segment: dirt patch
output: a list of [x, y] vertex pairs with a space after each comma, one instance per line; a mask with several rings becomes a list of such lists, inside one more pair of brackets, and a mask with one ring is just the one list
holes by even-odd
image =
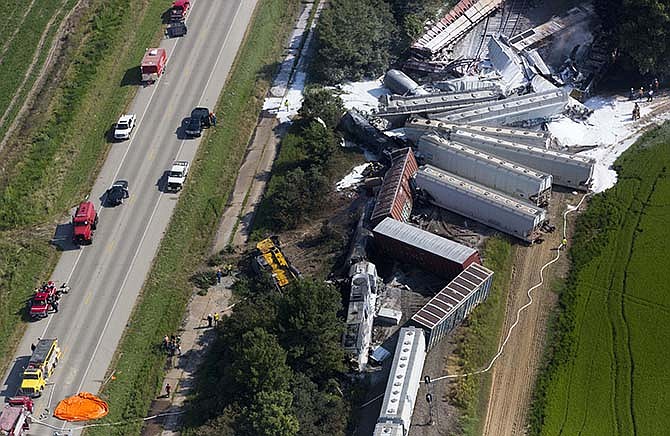
[[[534, 381], [540, 364], [546, 336], [547, 321], [557, 302], [557, 296], [551, 289], [553, 281], [564, 276], [569, 264], [566, 257], [562, 256], [558, 262], [546, 270], [544, 284], [533, 292], [533, 304], [524, 311], [502, 354], [493, 368], [491, 388], [486, 419], [483, 427], [485, 435], [520, 435], [525, 433], [525, 427]], [[515, 259], [509, 291], [504, 324], [501, 333], [501, 340], [506, 336], [509, 329], [516, 319], [517, 310], [528, 301], [527, 290], [539, 281], [539, 269], [556, 255], [555, 249], [561, 242], [561, 224], [554, 233], [546, 234], [544, 244], [527, 247], [519, 246], [515, 252]], [[557, 224], [562, 222], [562, 216], [567, 204], [576, 204], [581, 197], [568, 193], [555, 192], [549, 210], [551, 221]]]
[[290, 262], [305, 276], [309, 277], [326, 278], [337, 265], [342, 255], [346, 251], [347, 245], [355, 227], [361, 209], [368, 197], [356, 195], [352, 198], [349, 193], [345, 194], [336, 192], [330, 194], [325, 203], [329, 206], [305, 223], [294, 230], [279, 233], [282, 248]]

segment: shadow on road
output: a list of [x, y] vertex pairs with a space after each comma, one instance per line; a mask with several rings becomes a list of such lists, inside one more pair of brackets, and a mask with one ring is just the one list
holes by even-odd
[[7, 398], [15, 395], [20, 387], [20, 383], [22, 376], [23, 370], [27, 365], [30, 359], [30, 356], [19, 356], [14, 362], [9, 373], [7, 378], [2, 385], [6, 387], [0, 392], [0, 396]]
[[72, 222], [57, 225], [54, 235], [50, 243], [56, 247], [60, 251], [65, 251], [76, 250], [80, 249], [79, 245], [75, 244], [72, 241], [73, 229]]
[[169, 172], [167, 170], [162, 173], [161, 177], [157, 180], [155, 186], [158, 188], [159, 192], [166, 193], [167, 193], [167, 188], [168, 174]]
[[181, 140], [191, 139], [191, 137], [186, 134], [186, 129], [188, 125], [189, 119], [191, 118], [187, 117], [183, 119], [182, 120], [181, 124], [175, 131], [175, 133], [178, 139]]

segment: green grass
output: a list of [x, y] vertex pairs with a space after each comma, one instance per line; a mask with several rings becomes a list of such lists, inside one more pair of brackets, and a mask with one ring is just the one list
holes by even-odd
[[[160, 390], [164, 374], [165, 355], [158, 348], [165, 331], [177, 331], [193, 288], [187, 279], [207, 260], [212, 236], [215, 232], [258, 117], [275, 63], [279, 58], [285, 38], [292, 28], [299, 6], [298, 0], [277, 0], [270, 2], [259, 2], [252, 25], [217, 105], [217, 113], [224, 114], [217, 128], [204, 138], [193, 164], [191, 179], [182, 193], [153, 265], [110, 370], [115, 371], [116, 378], [103, 389], [102, 394], [110, 406], [110, 414], [101, 422], [113, 422], [136, 419], [145, 416], [151, 402]], [[135, 421], [124, 425], [89, 430], [87, 434], [118, 435], [139, 434], [141, 423]]]
[[614, 188], [593, 198], [586, 212], [578, 219], [574, 241], [570, 252], [573, 264], [567, 283], [560, 296], [560, 311], [554, 324], [545, 367], [538, 380], [531, 418], [531, 428], [534, 434], [552, 435], [565, 434], [629, 434], [652, 435], [666, 434], [670, 423], [667, 405], [670, 400], [670, 379], [667, 375], [670, 343], [667, 327], [670, 317], [670, 270], [667, 266], [670, 253], [667, 240], [670, 211], [670, 179], [667, 174], [670, 163], [670, 125], [666, 125], [646, 134], [616, 162], [620, 179]]
[[32, 135], [28, 151], [15, 165], [12, 176], [0, 195], [0, 228], [4, 229], [35, 224], [61, 214], [75, 202], [75, 198], [84, 196], [94, 178], [96, 167], [102, 163], [108, 146], [105, 134], [120, 112], [134, 94], [135, 87], [118, 87], [127, 70], [137, 65], [146, 46], [156, 42], [161, 13], [170, 2], [162, 0], [146, 4], [123, 0], [107, 1], [97, 0], [82, 35], [84, 46], [75, 56], [58, 92], [48, 121]]
[[[7, 350], [16, 338], [17, 324], [21, 323], [27, 299], [32, 295], [33, 289], [44, 272], [44, 259], [49, 259], [49, 251], [53, 251], [47, 245], [36, 241], [13, 241], [3, 238], [0, 242], [0, 278], [2, 282], [0, 286], [0, 312], [2, 316], [0, 320], [0, 349]], [[9, 359], [13, 353], [7, 353]]]
[[47, 107], [42, 115], [35, 118], [35, 124], [27, 136], [22, 135], [8, 146], [25, 149], [25, 153], [18, 153], [8, 167], [10, 183], [0, 188], [0, 297], [0, 369], [5, 368], [12, 355], [12, 350], [25, 327], [22, 318], [26, 299], [36, 284], [48, 277], [58, 258], [58, 252], [48, 245], [57, 221], [89, 191], [98, 168], [104, 160], [109, 146], [104, 133], [135, 93], [135, 87], [118, 87], [126, 70], [137, 64], [145, 48], [160, 39], [160, 15], [170, 2], [165, 0], [134, 2], [127, 0], [93, 0], [82, 20], [83, 24], [69, 35], [71, 49], [67, 54], [68, 67], [50, 101], [41, 101]]
[[[513, 260], [513, 249], [509, 241], [500, 237], [494, 237], [487, 241], [484, 251], [484, 265], [495, 272], [494, 279], [489, 297], [472, 312], [464, 326], [460, 328], [456, 340], [459, 344], [457, 351], [461, 372], [466, 373], [478, 370], [488, 365], [491, 359], [496, 353], [503, 323]], [[458, 379], [453, 389], [452, 398], [461, 411], [460, 424], [465, 435], [481, 435], [490, 390], [491, 374], [489, 372], [482, 375]]]
[[[3, 42], [0, 46], [0, 54], [5, 46], [4, 41], [8, 42], [5, 52], [0, 63], [0, 75], [3, 79], [0, 83], [0, 116], [4, 113], [13, 97], [18, 93], [18, 102], [8, 116], [0, 126], [0, 138], [4, 135], [22, 103], [22, 99], [27, 93], [34, 82], [36, 73], [40, 71], [56, 31], [66, 13], [74, 6], [77, 0], [37, 0], [22, 22], [21, 18], [29, 1], [20, 2], [16, 5], [8, 23], [3, 23]], [[33, 68], [34, 72], [21, 89], [21, 84], [36, 52], [42, 33], [46, 28], [49, 21], [53, 16], [57, 16], [50, 28], [38, 61]], [[18, 27], [18, 31], [11, 41], [5, 38], [9, 38]]]
[[[289, 133], [282, 138], [279, 152], [272, 168], [272, 176], [267, 185], [262, 199], [259, 204], [257, 213], [252, 224], [252, 233], [250, 240], [260, 240], [278, 231], [276, 223], [272, 216], [272, 207], [270, 199], [282, 183], [286, 173], [296, 168], [303, 166], [307, 158], [305, 151], [302, 147], [298, 135]], [[325, 165], [324, 173], [331, 187], [340, 179], [356, 166], [365, 162], [365, 158], [359, 149], [347, 149], [338, 147]]]

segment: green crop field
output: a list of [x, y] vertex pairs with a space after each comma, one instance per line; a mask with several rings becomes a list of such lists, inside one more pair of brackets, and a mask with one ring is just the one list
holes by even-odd
[[545, 370], [539, 379], [531, 422], [532, 433], [547, 435], [657, 435], [668, 434], [670, 419], [667, 405], [670, 401], [670, 380], [668, 360], [670, 343], [667, 327], [670, 322], [670, 247], [668, 243], [670, 216], [670, 125], [666, 124], [644, 136], [616, 162], [620, 179], [615, 188], [594, 197], [586, 212], [578, 220], [574, 244], [571, 250], [573, 268], [561, 297], [561, 310], [555, 323], [554, 335]]

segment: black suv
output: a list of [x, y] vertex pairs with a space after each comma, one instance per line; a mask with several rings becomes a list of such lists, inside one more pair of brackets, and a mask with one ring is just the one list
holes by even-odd
[[200, 107], [196, 107], [191, 113], [191, 115], [185, 130], [186, 134], [193, 137], [197, 137], [201, 136], [202, 129], [210, 127], [211, 123], [210, 112], [208, 108]]
[[169, 24], [166, 30], [166, 33], [169, 38], [172, 38], [184, 36], [187, 34], [187, 27], [184, 21], [176, 21], [178, 22], [173, 22]]
[[117, 180], [106, 192], [106, 204], [112, 206], [116, 206], [123, 203], [123, 200], [129, 197], [128, 182], [124, 180]]

